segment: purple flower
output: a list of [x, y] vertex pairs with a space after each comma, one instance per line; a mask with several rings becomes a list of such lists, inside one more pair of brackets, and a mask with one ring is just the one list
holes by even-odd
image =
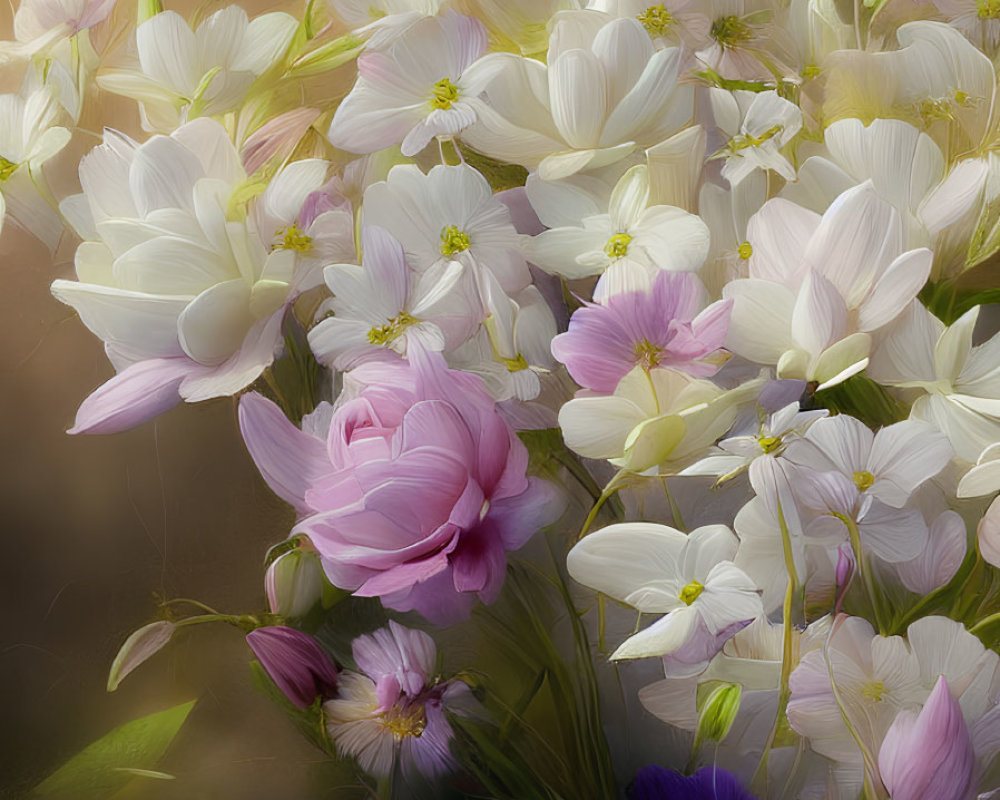
[[900, 711], [883, 740], [878, 759], [882, 779], [893, 800], [966, 800], [975, 792], [976, 759], [969, 731], [958, 703], [952, 696], [945, 678], [941, 675], [919, 715], [907, 710]]
[[430, 677], [436, 658], [435, 644], [427, 633], [406, 628], [391, 621], [388, 626], [355, 640], [353, 644], [354, 659], [362, 673], [343, 672], [338, 696], [323, 705], [329, 734], [342, 754], [354, 757], [364, 770], [377, 777], [390, 775], [397, 752], [404, 773], [416, 772], [433, 778], [456, 767], [449, 748], [453, 733], [445, 715], [446, 707], [467, 692], [466, 685], [451, 681], [436, 684]]
[[337, 672], [331, 660], [311, 636], [292, 628], [281, 626], [272, 626], [255, 629], [247, 635], [246, 641], [267, 673], [291, 702], [300, 708], [308, 708], [317, 697], [324, 697], [332, 695], [337, 684]]
[[603, 304], [588, 304], [576, 311], [571, 318], [568, 331], [555, 337], [552, 343], [552, 354], [566, 366], [574, 380], [583, 387], [606, 393], [613, 392], [621, 379], [636, 366], [673, 368], [697, 377], [712, 376], [718, 369], [723, 359], [711, 359], [722, 346], [728, 330], [731, 301], [719, 301], [704, 308], [705, 290], [698, 278], [690, 273], [659, 271], [651, 290], [613, 295]]
[[742, 787], [736, 778], [726, 770], [716, 767], [704, 767], [691, 776], [686, 777], [677, 772], [655, 765], [650, 765], [640, 770], [630, 786], [627, 793], [629, 800], [755, 800], [754, 796]]
[[360, 596], [378, 596], [387, 607], [402, 611], [416, 610], [435, 623], [447, 623], [466, 617], [477, 597], [488, 604], [499, 594], [506, 568], [506, 551], [520, 548], [535, 531], [555, 518], [562, 509], [552, 485], [526, 475], [528, 453], [475, 376], [447, 369], [440, 355], [413, 348], [410, 362], [373, 362], [354, 369], [324, 438], [295, 428], [274, 405], [258, 395], [245, 395], [240, 402], [241, 426], [248, 448], [274, 492], [296, 506], [302, 518], [293, 533], [309, 536], [331, 582]]

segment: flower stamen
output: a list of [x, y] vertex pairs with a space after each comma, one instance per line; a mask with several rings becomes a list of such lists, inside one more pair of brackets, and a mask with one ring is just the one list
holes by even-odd
[[434, 83], [430, 104], [432, 108], [439, 110], [448, 110], [459, 97], [459, 88], [448, 78], [444, 78]]

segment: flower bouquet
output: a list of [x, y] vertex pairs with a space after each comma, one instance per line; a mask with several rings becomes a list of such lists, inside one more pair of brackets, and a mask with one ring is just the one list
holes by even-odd
[[[289, 527], [271, 531], [259, 607], [220, 611], [196, 600], [164, 597], [110, 665], [109, 691], [192, 626], [237, 626], [257, 685], [315, 745], [330, 770], [316, 795], [348, 798], [960, 800], [1000, 795], [1000, 341], [989, 305], [1000, 301], [1000, 96], [997, 85], [1000, 6], [995, 0], [672, 0], [328, 0], [252, 16], [236, 5], [184, 15], [153, 0], [22, 0], [0, 59], [22, 88], [0, 97], [0, 212], [56, 252], [71, 248], [75, 270], [50, 288], [104, 344], [113, 375], [82, 401], [70, 434], [116, 434], [181, 404], [233, 397], [233, 419], [266, 486], [289, 506]], [[157, 761], [192, 709], [190, 703], [123, 725], [54, 772], [36, 792], [73, 798], [138, 796], [164, 774]], [[45, 165], [80, 138], [79, 192], [55, 196]], [[95, 147], [81, 119], [100, 119], [102, 99], [129, 98], [132, 129], [105, 127]]]

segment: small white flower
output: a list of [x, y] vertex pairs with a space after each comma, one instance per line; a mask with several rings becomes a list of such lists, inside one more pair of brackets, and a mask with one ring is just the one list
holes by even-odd
[[589, 535], [574, 546], [567, 558], [567, 570], [575, 580], [646, 613], [657, 613], [665, 615], [642, 631], [628, 638], [610, 657], [615, 660], [666, 655], [679, 650], [698, 634], [701, 624], [707, 634], [714, 636], [738, 623], [745, 623], [762, 613], [759, 591], [747, 575], [731, 563], [738, 543], [734, 534], [723, 525], [704, 526], [686, 534], [666, 526], [647, 523], [624, 523], [610, 526]]
[[487, 32], [479, 20], [450, 12], [441, 17], [419, 19], [411, 25], [384, 51], [368, 50], [357, 58], [359, 77], [353, 89], [337, 108], [328, 135], [333, 146], [357, 153], [369, 153], [399, 144], [405, 156], [415, 155], [437, 136], [453, 136], [474, 123], [477, 117], [476, 106], [469, 101], [479, 92], [479, 85], [463, 75], [469, 66], [487, 49]]
[[755, 170], [773, 170], [789, 182], [796, 178], [795, 168], [780, 151], [795, 137], [802, 125], [802, 112], [796, 105], [780, 97], [775, 91], [753, 92], [738, 90], [733, 92], [714, 88], [708, 93], [716, 125], [729, 140], [715, 156], [726, 158], [721, 175], [734, 187]]

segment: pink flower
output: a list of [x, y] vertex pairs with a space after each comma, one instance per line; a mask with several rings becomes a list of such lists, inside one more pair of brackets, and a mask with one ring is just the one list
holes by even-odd
[[467, 616], [477, 596], [488, 604], [499, 594], [506, 567], [505, 551], [518, 549], [538, 528], [556, 518], [562, 508], [551, 485], [526, 475], [528, 452], [501, 415], [476, 376], [447, 369], [441, 356], [414, 348], [409, 362], [373, 362], [354, 369], [326, 432], [308, 433], [293, 426], [272, 403], [253, 393], [240, 398], [240, 419], [244, 438], [265, 479], [277, 494], [295, 506], [302, 518], [292, 533], [307, 535], [317, 550], [330, 581], [361, 596], [379, 596], [385, 606], [402, 611], [416, 610], [435, 623], [447, 623]]
[[714, 375], [722, 361], [710, 359], [722, 346], [728, 330], [731, 301], [716, 302], [704, 309], [705, 291], [698, 278], [690, 273], [659, 271], [650, 291], [613, 295], [603, 305], [588, 304], [576, 311], [570, 321], [568, 331], [555, 337], [552, 343], [552, 354], [566, 365], [572, 377], [583, 387], [606, 393], [613, 392], [621, 379], [636, 366], [673, 368], [697, 377]]
[[282, 626], [268, 626], [252, 630], [246, 637], [247, 643], [268, 674], [289, 700], [299, 708], [308, 708], [317, 697], [332, 696], [337, 684], [337, 673], [333, 663], [314, 638], [293, 628]]
[[886, 735], [879, 753], [879, 768], [883, 781], [893, 800], [966, 800], [972, 795], [975, 784], [976, 759], [970, 735], [958, 702], [952, 697], [946, 679], [941, 676], [919, 715], [907, 710], [900, 711]]

